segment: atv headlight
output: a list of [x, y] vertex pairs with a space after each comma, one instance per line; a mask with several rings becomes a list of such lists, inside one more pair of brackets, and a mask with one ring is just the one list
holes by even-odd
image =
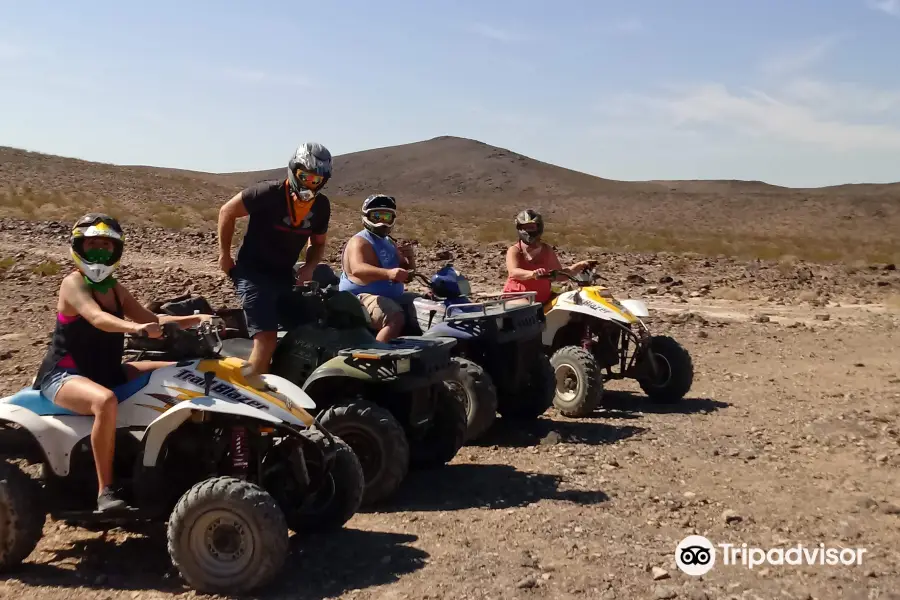
[[407, 358], [397, 359], [397, 373], [399, 374], [408, 373], [411, 369], [411, 359]]
[[502, 330], [504, 325], [504, 318], [502, 317], [498, 317], [495, 319], [495, 323], [498, 330]]

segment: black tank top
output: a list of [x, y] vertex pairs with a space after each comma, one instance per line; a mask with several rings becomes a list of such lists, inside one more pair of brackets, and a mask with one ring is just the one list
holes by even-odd
[[[52, 338], [33, 385], [33, 389], [40, 389], [42, 380], [58, 363], [64, 356], [70, 355], [79, 374], [109, 389], [125, 383], [127, 379], [122, 362], [124, 351], [124, 333], [106, 332], [97, 328], [81, 315], [66, 324], [57, 319]], [[92, 295], [103, 311], [123, 319], [123, 310], [117, 293], [113, 289], [116, 305], [115, 312], [108, 311], [92, 291]]]

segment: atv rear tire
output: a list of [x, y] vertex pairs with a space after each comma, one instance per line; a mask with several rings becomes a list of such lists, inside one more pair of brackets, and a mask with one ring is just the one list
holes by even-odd
[[454, 361], [459, 364], [459, 374], [457, 380], [450, 385], [460, 385], [466, 402], [467, 429], [465, 441], [475, 440], [482, 436], [493, 424], [496, 418], [498, 401], [496, 389], [491, 378], [481, 366], [467, 359], [459, 357], [454, 357]]
[[[321, 532], [339, 530], [357, 512], [362, 503], [365, 485], [365, 479], [360, 462], [350, 446], [336, 435], [331, 433], [337, 445], [335, 457], [327, 477], [313, 497], [305, 499], [299, 510], [286, 511], [289, 527], [296, 532]], [[301, 434], [317, 443], [323, 443], [325, 436], [320, 430], [307, 429]]]
[[332, 406], [319, 417], [319, 421], [327, 430], [347, 443], [352, 449], [361, 465], [365, 481], [362, 505], [368, 505], [391, 496], [397, 489], [408, 473], [410, 450], [403, 427], [387, 409], [368, 401], [356, 400], [349, 403]]
[[280, 572], [288, 553], [288, 529], [284, 515], [270, 494], [255, 484], [232, 477], [214, 477], [195, 484], [179, 500], [168, 521], [167, 535], [168, 549], [172, 561], [186, 582], [198, 592], [213, 594], [242, 594], [258, 588], [269, 582]]
[[584, 417], [592, 414], [600, 402], [603, 391], [603, 381], [596, 360], [590, 352], [578, 346], [564, 346], [556, 351], [550, 359], [555, 375], [555, 392], [553, 404], [561, 414], [567, 417]]
[[465, 401], [460, 392], [449, 384], [443, 382], [436, 384], [437, 403], [432, 422], [425, 433], [410, 439], [411, 459], [411, 466], [415, 468], [430, 468], [439, 467], [451, 461], [456, 455], [464, 443], [467, 429], [467, 423]]
[[[653, 336], [650, 341], [650, 348], [656, 361], [657, 367], [660, 371], [658, 380], [651, 380], [650, 377], [638, 379], [639, 385], [652, 401], [660, 403], [678, 403], [688, 393], [692, 385], [694, 373], [692, 359], [687, 350], [674, 339], [668, 336]], [[650, 365], [646, 365], [648, 374]]]
[[21, 564], [32, 552], [41, 538], [46, 516], [43, 506], [40, 485], [13, 463], [0, 462], [0, 520], [3, 524], [0, 528], [0, 572], [5, 572]]
[[500, 397], [498, 410], [502, 417], [512, 420], [534, 420], [544, 413], [553, 403], [555, 392], [555, 375], [549, 359], [543, 352], [536, 352], [533, 356], [533, 360], [524, 374], [522, 384], [515, 389], [504, 391]]

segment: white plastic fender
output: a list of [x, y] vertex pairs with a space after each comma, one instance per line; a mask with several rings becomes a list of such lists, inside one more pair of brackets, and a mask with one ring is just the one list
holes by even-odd
[[252, 349], [253, 343], [252, 339], [242, 338], [227, 338], [222, 341], [221, 348], [219, 352], [222, 356], [239, 358], [243, 360], [249, 360]]
[[635, 299], [626, 299], [619, 302], [624, 307], [636, 317], [639, 318], [644, 318], [649, 317], [649, 311], [645, 302]]
[[290, 399], [292, 405], [298, 406], [305, 409], [312, 410], [316, 409], [316, 405], [313, 399], [301, 388], [285, 378], [269, 373], [259, 375], [267, 384], [275, 388], [277, 394], [280, 394]]
[[[578, 304], [563, 300], [562, 295], [557, 303], [546, 315], [545, 327], [542, 333], [542, 345], [551, 346], [557, 332], [569, 322], [571, 314], [576, 313], [584, 314], [595, 318], [622, 323], [629, 323], [622, 316], [605, 308], [589, 306], [584, 304]], [[622, 302], [623, 306], [630, 311], [629, 306]], [[566, 296], [573, 293], [569, 292]]]
[[20, 425], [32, 434], [42, 449], [52, 471], [59, 476], [65, 476], [69, 474], [71, 451], [82, 439], [89, 438], [94, 420], [93, 416], [41, 416], [23, 407], [0, 403], [0, 419]]
[[284, 423], [281, 419], [272, 416], [263, 411], [239, 402], [220, 399], [207, 396], [202, 396], [180, 402], [152, 421], [146, 428], [143, 462], [143, 466], [150, 467], [155, 465], [162, 446], [168, 436], [190, 417], [193, 411], [210, 412], [235, 415], [277, 424]]

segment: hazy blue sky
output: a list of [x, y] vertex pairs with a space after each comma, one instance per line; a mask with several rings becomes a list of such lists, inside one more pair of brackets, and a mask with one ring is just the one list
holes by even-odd
[[560, 165], [618, 179], [707, 178], [759, 179], [786, 185], [823, 185], [847, 182], [900, 180], [900, 0], [595, 0], [539, 2], [532, 0], [339, 0], [312, 2], [264, 0], [156, 0], [151, 2], [0, 0], [0, 144], [102, 161], [220, 171], [267, 168], [284, 164], [298, 142], [318, 139], [336, 154], [448, 135], [470, 137]]

